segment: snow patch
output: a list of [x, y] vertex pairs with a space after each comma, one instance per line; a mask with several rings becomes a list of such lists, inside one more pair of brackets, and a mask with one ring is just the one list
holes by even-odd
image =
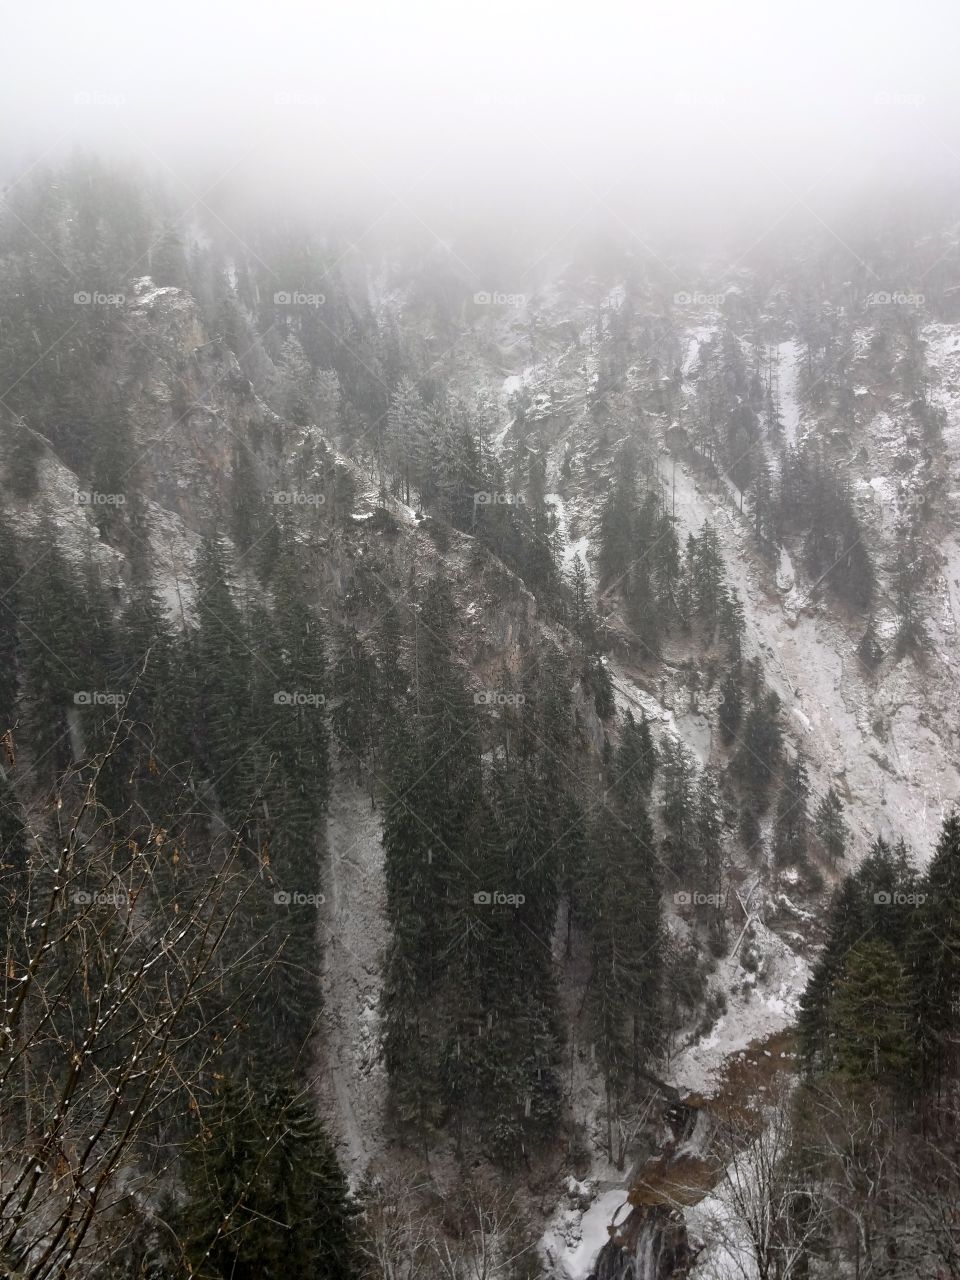
[[558, 1280], [586, 1280], [592, 1273], [598, 1255], [610, 1237], [610, 1228], [629, 1213], [630, 1207], [624, 1189], [617, 1189], [603, 1192], [584, 1213], [576, 1208], [563, 1208], [555, 1216], [543, 1238], [541, 1248], [551, 1267], [550, 1274]]

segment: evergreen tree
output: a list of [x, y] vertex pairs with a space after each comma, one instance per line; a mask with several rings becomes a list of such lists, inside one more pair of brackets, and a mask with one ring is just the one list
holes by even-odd
[[782, 746], [782, 734], [779, 722], [779, 698], [773, 691], [765, 692], [759, 682], [755, 688], [739, 740], [739, 747], [732, 760], [733, 772], [749, 787], [757, 807], [764, 807], [767, 792], [779, 766]]
[[375, 694], [377, 674], [375, 660], [354, 628], [344, 625], [339, 631], [336, 656], [331, 678], [334, 700], [331, 722], [334, 735], [347, 761], [355, 771], [359, 780], [362, 771], [371, 766], [375, 735]]
[[224, 546], [216, 536], [203, 541], [196, 564], [198, 630], [195, 651], [199, 699], [197, 731], [199, 751], [224, 809], [228, 824], [238, 830], [244, 823], [256, 792], [249, 785], [256, 766], [249, 758], [248, 747], [257, 737], [249, 732], [252, 649], [245, 634], [244, 622], [229, 583]]
[[920, 885], [924, 899], [911, 915], [912, 927], [908, 947], [908, 969], [911, 991], [911, 1031], [915, 1043], [919, 1080], [925, 1092], [939, 1087], [945, 1074], [956, 1072], [960, 1009], [960, 815], [953, 813], [945, 820], [934, 856]]
[[663, 955], [660, 895], [652, 829], [642, 807], [636, 808], [630, 830], [604, 805], [591, 837], [587, 871], [591, 887], [589, 914], [592, 949], [592, 970], [588, 997], [594, 1047], [606, 1080], [608, 1137], [628, 1080], [658, 1046], [659, 1029], [658, 1012]]
[[843, 805], [839, 794], [832, 783], [818, 805], [816, 820], [817, 834], [831, 863], [835, 867], [844, 856], [848, 837], [848, 832], [843, 816]]
[[786, 774], [779, 796], [774, 832], [773, 850], [777, 863], [782, 866], [805, 863], [807, 857], [809, 784], [805, 761], [802, 753], [798, 751]]
[[83, 685], [79, 652], [78, 623], [83, 611], [77, 579], [60, 552], [54, 525], [44, 514], [29, 552], [31, 561], [30, 590], [20, 592], [20, 636], [23, 676], [25, 718], [37, 768], [46, 776], [64, 769], [72, 757], [67, 712], [78, 704], [75, 698], [93, 692]]
[[310, 1097], [289, 1083], [272, 1081], [258, 1088], [227, 1080], [203, 1121], [203, 1129], [188, 1151], [184, 1172], [188, 1201], [182, 1213], [182, 1233], [195, 1275], [203, 1280], [277, 1280], [308, 1275], [323, 1280], [351, 1280], [357, 1274], [355, 1231], [346, 1185], [331, 1144], [317, 1118]]
[[187, 283], [187, 266], [182, 241], [174, 225], [168, 224], [164, 229], [160, 239], [151, 250], [150, 257], [151, 276], [157, 285], [185, 288]]
[[846, 958], [828, 1016], [834, 1042], [833, 1050], [835, 1069], [853, 1083], [895, 1084], [901, 1081], [910, 1059], [910, 1041], [907, 1027], [908, 1007], [907, 986], [901, 961], [890, 944], [870, 938], [855, 945]]
[[639, 724], [634, 719], [632, 711], [628, 708], [621, 731], [614, 768], [613, 787], [629, 813], [634, 799], [649, 797], [657, 766], [658, 756], [646, 717], [642, 711]]
[[722, 742], [729, 746], [735, 739], [741, 723], [743, 699], [742, 694], [742, 674], [739, 662], [727, 672], [720, 686], [721, 699], [718, 712], [718, 723]]
[[22, 572], [14, 536], [6, 521], [0, 518], [0, 736], [11, 728], [16, 718], [18, 638], [19, 589]]
[[694, 760], [681, 741], [665, 734], [661, 743], [661, 760], [663, 779], [663, 818], [667, 831], [664, 841], [664, 860], [681, 882], [686, 878], [701, 872], [697, 834], [697, 818], [693, 787], [694, 775]]
[[816, 963], [800, 1000], [798, 1027], [801, 1058], [808, 1070], [829, 1068], [832, 1062], [832, 1047], [828, 1015], [846, 957], [853, 946], [865, 936], [865, 921], [859, 888], [852, 877], [847, 877], [836, 891], [830, 906], [827, 923], [827, 939], [821, 956]]

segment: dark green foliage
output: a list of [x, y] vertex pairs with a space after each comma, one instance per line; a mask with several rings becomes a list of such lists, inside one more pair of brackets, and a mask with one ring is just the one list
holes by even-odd
[[807, 852], [809, 816], [808, 812], [809, 784], [805, 761], [799, 751], [786, 772], [778, 801], [773, 840], [773, 852], [778, 865], [796, 865], [806, 862]]
[[899, 656], [911, 651], [921, 651], [929, 646], [930, 641], [923, 614], [918, 591], [923, 576], [922, 547], [915, 531], [909, 529], [903, 531], [898, 541], [897, 557], [894, 572], [898, 624], [896, 647]]
[[868, 620], [867, 626], [856, 650], [858, 656], [863, 664], [871, 671], [877, 667], [883, 658], [883, 651], [879, 643], [874, 620], [872, 616]]
[[593, 692], [596, 714], [600, 720], [607, 720], [615, 713], [615, 701], [612, 680], [606, 665], [601, 657], [597, 657], [588, 661], [584, 670], [584, 681]]
[[842, 471], [813, 445], [805, 443], [799, 450], [787, 449], [781, 471], [778, 507], [781, 531], [804, 530], [804, 557], [807, 569], [817, 584], [823, 582], [856, 609], [867, 610], [876, 588], [874, 571], [855, 512], [849, 486]]
[[359, 777], [371, 766], [375, 737], [377, 671], [374, 656], [354, 628], [347, 625], [340, 628], [331, 679], [332, 703], [331, 727], [335, 738], [347, 764]]
[[587, 870], [589, 889], [588, 923], [593, 963], [589, 991], [589, 1008], [595, 1048], [607, 1082], [609, 1106], [656, 1048], [660, 1031], [657, 1013], [662, 970], [661, 886], [652, 829], [642, 805], [635, 804], [629, 825], [604, 805], [590, 834]]
[[944, 876], [949, 887], [952, 841], [960, 842], [955, 818], [946, 821], [936, 857], [926, 877], [918, 881], [903, 843], [891, 847], [879, 837], [855, 873], [845, 878], [835, 895], [828, 915], [826, 944], [802, 998], [798, 1022], [801, 1056], [809, 1071], [835, 1071], [852, 1078], [889, 1084], [902, 1091], [912, 1079], [930, 1088], [952, 1052], [944, 1054], [953, 1023], [949, 992], [960, 988], [950, 949], [942, 947], [940, 929], [951, 932], [953, 914], [960, 911], [960, 897], [950, 906], [950, 887], [942, 896], [932, 893], [932, 880]]
[[628, 709], [622, 726], [613, 774], [613, 785], [622, 804], [629, 811], [634, 801], [649, 796], [658, 764], [658, 755], [645, 714], [641, 713], [640, 723], [635, 722], [632, 712]]
[[187, 282], [187, 265], [181, 238], [175, 227], [167, 224], [157, 244], [152, 247], [150, 255], [150, 271], [156, 285], [184, 288]]
[[22, 573], [14, 535], [4, 519], [0, 519], [0, 735], [6, 732], [15, 721], [18, 680], [17, 664], [18, 654], [18, 614], [20, 609], [19, 586]]
[[104, 616], [96, 601], [84, 600], [78, 578], [61, 553], [54, 524], [45, 516], [27, 551], [32, 563], [29, 593], [21, 590], [19, 601], [21, 659], [23, 672], [24, 718], [30, 733], [36, 768], [47, 778], [66, 768], [72, 757], [67, 712], [81, 704], [77, 700], [104, 688], [83, 660], [84, 639], [93, 644], [87, 651], [97, 657], [97, 636], [82, 637], [81, 619], [92, 611], [102, 623]]
[[958, 1067], [957, 1038], [960, 1027], [960, 865], [960, 816], [954, 812], [945, 821], [934, 857], [917, 888], [925, 899], [910, 914], [911, 927], [906, 960], [912, 991], [911, 1029], [915, 1044], [918, 1076], [924, 1088], [938, 1087], [946, 1072], [955, 1075]]
[[[406, 681], [396, 661], [396, 636], [381, 637], [380, 675], [397, 708], [384, 790], [384, 836], [390, 938], [383, 1001], [385, 1051], [394, 1111], [404, 1130], [415, 1132], [426, 1149], [448, 1116], [460, 1141], [474, 1132], [493, 1159], [508, 1165], [520, 1160], [527, 1143], [552, 1134], [559, 1116], [559, 1017], [550, 943], [562, 892], [578, 911], [582, 898], [582, 832], [577, 805], [571, 802], [564, 758], [570, 735], [569, 675], [550, 654], [525, 682], [521, 702], [503, 673], [499, 691], [514, 700], [491, 704], [469, 698], [455, 658], [455, 612], [447, 584], [439, 578], [429, 584], [413, 630], [411, 693], [403, 697]], [[490, 767], [480, 767], [481, 733], [496, 743]]]
[[249, 815], [251, 797], [245, 781], [251, 767], [246, 744], [256, 736], [250, 733], [249, 693], [253, 661], [264, 667], [264, 659], [253, 654], [244, 633], [244, 624], [229, 581], [224, 544], [216, 537], [204, 541], [196, 565], [198, 629], [194, 647], [199, 697], [197, 735], [199, 753], [219, 795], [228, 824], [238, 830]]
[[894, 949], [883, 941], [872, 939], [857, 943], [847, 955], [828, 1018], [833, 1039], [833, 1060], [837, 1071], [851, 1081], [891, 1083], [902, 1077], [910, 1060], [910, 1042], [907, 1029], [908, 1009], [908, 991], [902, 963]]
[[661, 746], [661, 764], [663, 780], [663, 818], [667, 831], [664, 840], [664, 860], [676, 875], [678, 884], [686, 889], [688, 877], [697, 875], [701, 869], [698, 844], [696, 807], [693, 788], [695, 773], [693, 758], [681, 742], [669, 735], [664, 735]]
[[848, 836], [846, 825], [843, 816], [843, 806], [840, 795], [832, 784], [819, 803], [816, 816], [816, 824], [817, 834], [832, 865], [836, 865], [844, 857]]
[[718, 712], [718, 720], [721, 738], [724, 744], [728, 746], [734, 742], [741, 724], [743, 703], [742, 672], [738, 663], [727, 672], [720, 686], [721, 701]]
[[731, 762], [735, 774], [751, 793], [758, 807], [762, 807], [779, 766], [781, 753], [782, 735], [779, 720], [780, 700], [774, 692], [768, 691], [758, 682], [755, 686], [749, 709], [737, 740], [738, 748]]
[[43, 445], [35, 433], [29, 429], [23, 419], [3, 417], [4, 458], [5, 462], [4, 477], [12, 492], [21, 500], [33, 499], [38, 489], [37, 467], [43, 452]]
[[709, 522], [705, 522], [699, 538], [690, 540], [687, 551], [691, 566], [692, 600], [694, 611], [701, 621], [712, 629], [723, 617], [728, 619], [727, 630], [738, 638], [742, 628], [742, 607], [738, 609], [730, 604], [725, 579], [725, 568], [716, 531]]
[[345, 1182], [332, 1147], [317, 1118], [311, 1096], [284, 1080], [255, 1086], [226, 1081], [215, 1101], [201, 1115], [202, 1129], [188, 1151], [184, 1169], [188, 1201], [182, 1213], [180, 1230], [197, 1280], [284, 1280], [307, 1275], [323, 1280], [348, 1280], [356, 1274], [355, 1230]]
[[723, 818], [718, 779], [711, 770], [705, 768], [700, 777], [696, 799], [696, 820], [699, 864], [702, 886], [700, 891], [716, 901], [702, 904], [700, 914], [706, 917], [716, 935], [720, 938], [724, 937], [723, 884], [724, 859], [723, 838]]

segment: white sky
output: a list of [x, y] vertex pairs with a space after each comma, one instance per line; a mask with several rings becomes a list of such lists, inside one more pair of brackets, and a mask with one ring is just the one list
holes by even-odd
[[43, 152], [80, 144], [134, 155], [205, 188], [218, 180], [274, 199], [357, 203], [388, 219], [411, 210], [442, 225], [460, 212], [479, 220], [529, 212], [549, 218], [589, 209], [664, 219], [698, 210], [707, 215], [828, 202], [873, 181], [903, 194], [923, 174], [953, 180], [958, 168], [960, 103], [955, 65], [960, 44], [960, 4], [946, 1], [839, 0], [636, 3], [494, 0], [469, 6], [437, 0], [354, 0], [336, 5], [298, 0], [39, 0], [10, 7], [3, 17], [0, 63], [0, 171], [8, 178]]

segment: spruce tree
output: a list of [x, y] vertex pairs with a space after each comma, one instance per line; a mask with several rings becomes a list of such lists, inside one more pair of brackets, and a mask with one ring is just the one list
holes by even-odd
[[702, 872], [697, 835], [697, 819], [693, 788], [694, 776], [693, 758], [682, 742], [670, 735], [664, 735], [661, 745], [661, 759], [663, 779], [663, 819], [667, 830], [664, 840], [664, 859], [681, 883], [691, 876], [697, 877]]
[[818, 805], [816, 820], [817, 834], [831, 863], [835, 867], [844, 857], [848, 836], [848, 832], [843, 816], [843, 805], [839, 794], [832, 783]]
[[0, 517], [0, 736], [10, 729], [16, 719], [18, 638], [19, 587], [22, 571], [13, 534], [5, 520]]
[[939, 1087], [945, 1074], [957, 1070], [957, 1043], [960, 1030], [960, 856], [960, 815], [952, 813], [944, 823], [934, 856], [919, 887], [924, 899], [911, 914], [911, 934], [908, 944], [908, 969], [911, 992], [911, 1031], [914, 1041], [920, 1085], [926, 1092]]
[[322, 1280], [351, 1280], [357, 1274], [356, 1234], [345, 1181], [330, 1142], [317, 1119], [310, 1095], [283, 1079], [256, 1087], [227, 1080], [203, 1118], [203, 1128], [188, 1150], [185, 1166], [187, 1202], [181, 1216], [181, 1233], [197, 1280], [279, 1280], [308, 1275]]
[[907, 985], [901, 960], [890, 945], [877, 939], [867, 939], [854, 946], [847, 956], [839, 978], [828, 1017], [833, 1039], [833, 1058], [835, 1069], [854, 1084], [902, 1084], [910, 1059], [910, 1040], [907, 1027], [908, 1013]]
[[65, 769], [72, 756], [67, 714], [90, 692], [82, 682], [78, 628], [83, 611], [77, 577], [62, 555], [53, 522], [44, 514], [29, 550], [31, 565], [28, 579], [20, 585], [20, 636], [25, 718], [36, 766], [44, 777]]
[[786, 774], [779, 796], [774, 832], [773, 850], [777, 863], [782, 866], [804, 864], [807, 856], [809, 783], [803, 754], [798, 751]]

